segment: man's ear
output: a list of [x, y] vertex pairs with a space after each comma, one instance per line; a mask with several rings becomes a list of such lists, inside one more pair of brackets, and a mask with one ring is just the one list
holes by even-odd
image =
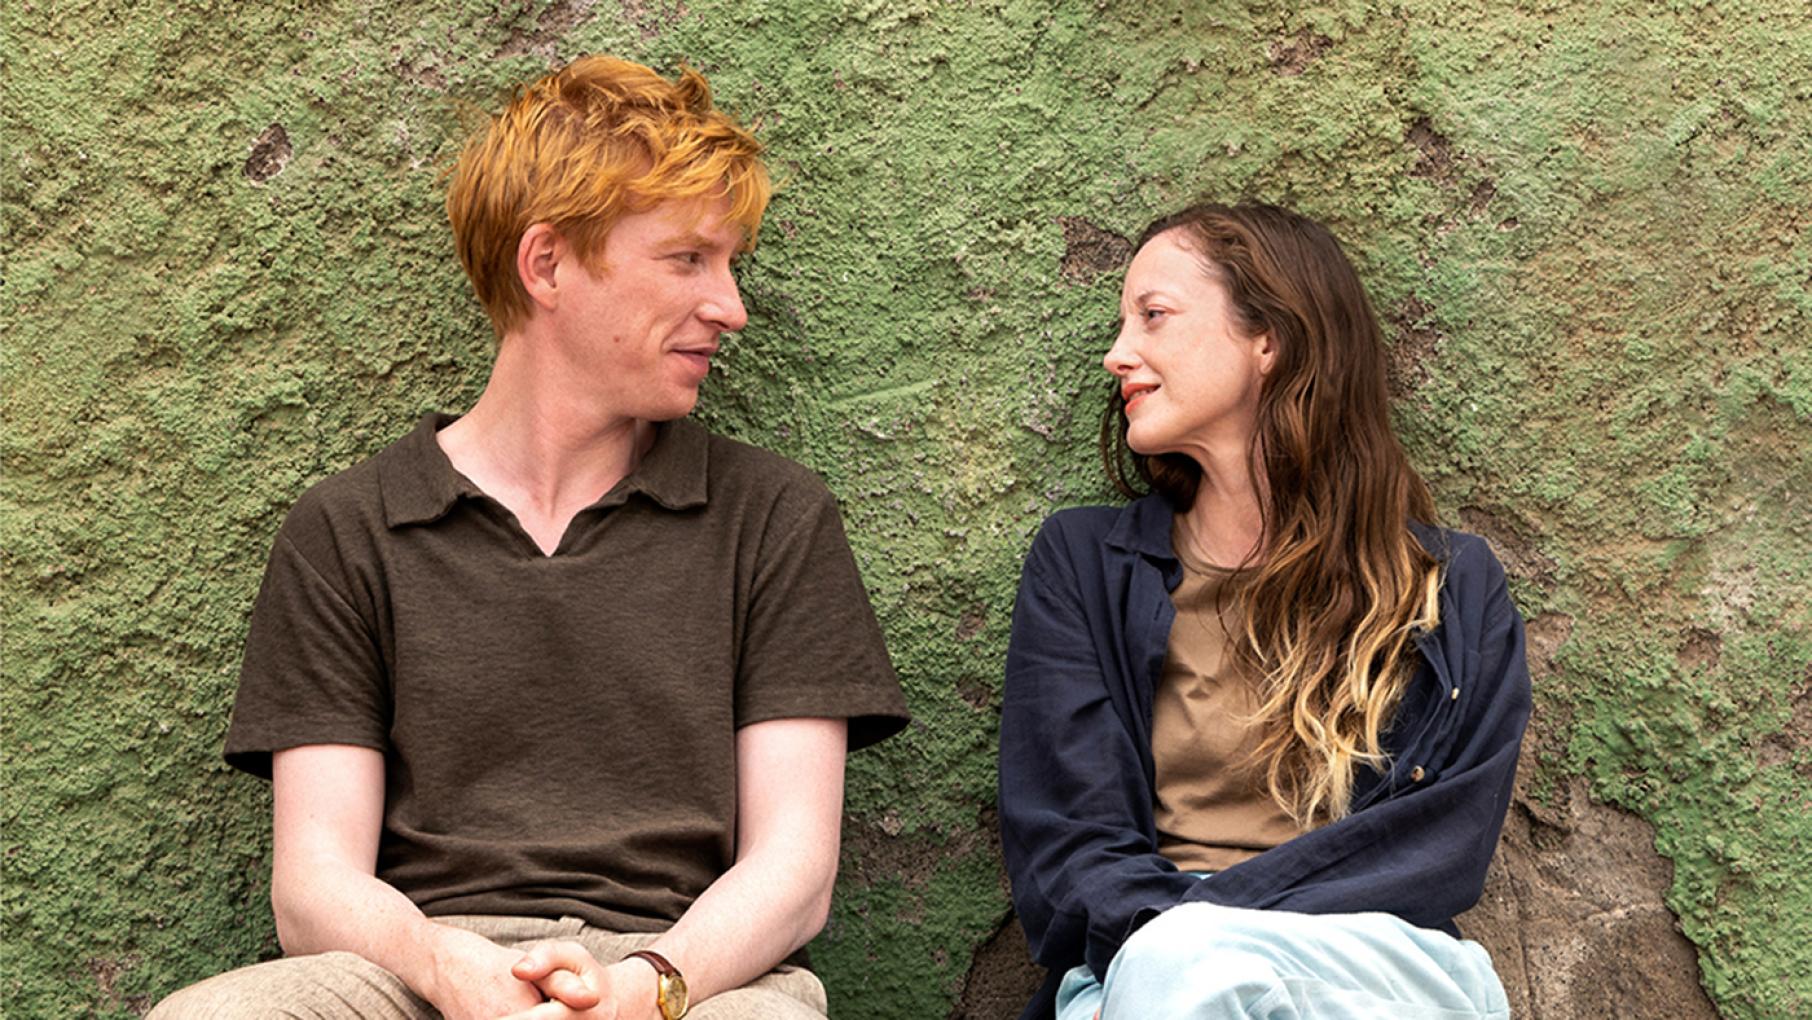
[[521, 283], [533, 303], [545, 310], [553, 310], [557, 304], [557, 286], [556, 271], [561, 260], [570, 256], [571, 249], [553, 226], [547, 223], [535, 223], [525, 230], [519, 241], [516, 257], [516, 269]]

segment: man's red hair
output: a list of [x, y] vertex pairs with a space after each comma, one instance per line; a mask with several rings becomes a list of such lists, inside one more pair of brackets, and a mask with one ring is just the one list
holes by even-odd
[[637, 63], [589, 55], [521, 89], [506, 109], [466, 145], [452, 177], [446, 204], [459, 257], [500, 339], [527, 319], [531, 304], [516, 271], [517, 247], [524, 232], [536, 223], [550, 223], [589, 267], [600, 268], [607, 236], [618, 219], [668, 201], [730, 199], [730, 219], [745, 228], [744, 249], [752, 247], [772, 189], [758, 140], [714, 104], [705, 77], [688, 68], [672, 81]]

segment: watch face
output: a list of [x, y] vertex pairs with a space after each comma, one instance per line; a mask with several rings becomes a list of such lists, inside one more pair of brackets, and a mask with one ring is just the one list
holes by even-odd
[[663, 1008], [664, 1015], [671, 1018], [681, 1018], [687, 1011], [689, 1003], [687, 988], [683, 978], [677, 975], [661, 977]]

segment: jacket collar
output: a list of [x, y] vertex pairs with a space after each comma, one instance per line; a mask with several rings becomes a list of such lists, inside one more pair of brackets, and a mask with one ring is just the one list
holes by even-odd
[[[393, 528], [438, 520], [461, 498], [482, 496], [481, 490], [453, 467], [435, 439], [435, 433], [455, 421], [458, 416], [434, 412], [424, 415], [414, 430], [391, 448], [378, 464], [386, 525]], [[709, 434], [700, 426], [686, 418], [657, 424], [654, 443], [631, 474], [593, 505], [619, 505], [638, 492], [665, 508], [678, 511], [707, 503]]]
[[1133, 501], [1121, 509], [1105, 540], [1110, 547], [1156, 559], [1174, 563], [1177, 559], [1172, 544], [1171, 534], [1174, 512], [1162, 496], [1154, 493]]

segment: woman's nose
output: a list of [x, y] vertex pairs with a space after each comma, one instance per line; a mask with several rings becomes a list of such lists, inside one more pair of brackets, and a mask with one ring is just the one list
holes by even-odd
[[1127, 335], [1128, 331], [1124, 325], [1103, 358], [1103, 365], [1106, 370], [1115, 375], [1126, 375], [1137, 367], [1138, 361]]

